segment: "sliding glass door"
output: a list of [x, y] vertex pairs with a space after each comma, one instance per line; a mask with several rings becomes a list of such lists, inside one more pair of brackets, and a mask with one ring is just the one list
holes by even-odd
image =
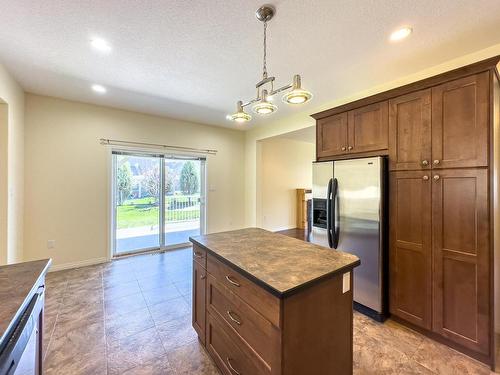
[[167, 246], [174, 245], [178, 243], [185, 243], [189, 241], [189, 237], [200, 234], [204, 202], [202, 193], [204, 161], [200, 160], [186, 160], [169, 158], [165, 160], [165, 167], [164, 176], [165, 180], [164, 227], [164, 244]]
[[154, 154], [122, 152], [114, 151], [113, 155], [113, 200], [113, 223], [112, 234], [114, 255], [121, 255], [134, 252], [173, 247], [177, 247], [189, 243], [189, 236], [197, 235], [204, 232], [205, 212], [205, 160], [199, 158], [177, 157]]

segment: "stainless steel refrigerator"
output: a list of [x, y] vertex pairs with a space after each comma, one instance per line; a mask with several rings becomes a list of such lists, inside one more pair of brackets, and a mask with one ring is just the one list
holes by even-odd
[[354, 270], [354, 295], [355, 307], [379, 320], [384, 319], [386, 312], [385, 294], [384, 289], [385, 285], [385, 240], [384, 215], [385, 159], [381, 157], [365, 158], [313, 163], [312, 218], [310, 241], [328, 247], [357, 255], [361, 261], [361, 265]]

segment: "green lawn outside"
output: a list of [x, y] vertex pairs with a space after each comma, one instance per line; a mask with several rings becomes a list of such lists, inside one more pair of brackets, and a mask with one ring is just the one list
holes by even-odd
[[[154, 205], [152, 198], [143, 198], [139, 199], [134, 199], [126, 200], [123, 205], [117, 206], [117, 228], [119, 229], [153, 225], [158, 225], [159, 217], [159, 209], [157, 205]], [[199, 218], [199, 211], [198, 207], [195, 207], [191, 210], [187, 209], [181, 210], [166, 210], [166, 221], [178, 221], [187, 218], [190, 220]], [[170, 197], [170, 196], [166, 198], [166, 205], [167, 207], [173, 198], [178, 202], [188, 202], [188, 197]], [[195, 197], [192, 198], [194, 201]]]

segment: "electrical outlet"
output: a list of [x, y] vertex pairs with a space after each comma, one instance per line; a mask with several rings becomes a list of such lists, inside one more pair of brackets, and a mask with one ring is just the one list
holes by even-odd
[[55, 248], [55, 240], [48, 240], [47, 243], [47, 247], [48, 249], [52, 249]]

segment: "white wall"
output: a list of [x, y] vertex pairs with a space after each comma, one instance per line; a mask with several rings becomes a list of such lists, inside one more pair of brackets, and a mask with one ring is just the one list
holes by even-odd
[[23, 204], [24, 184], [23, 179], [24, 159], [24, 93], [22, 89], [0, 63], [0, 264], [20, 262], [23, 257]]
[[[165, 118], [41, 96], [26, 94], [25, 213], [25, 260], [52, 257], [57, 268], [70, 265], [101, 261], [108, 256], [109, 200], [109, 149], [98, 142], [100, 138], [145, 142], [218, 150], [217, 156], [207, 156], [207, 183], [210, 189], [207, 195], [207, 223], [209, 232], [241, 228], [244, 224], [244, 133], [240, 131], [191, 123]], [[57, 241], [54, 249], [46, 249], [49, 238]]]
[[315, 144], [280, 138], [272, 138], [261, 142], [260, 173], [260, 193], [261, 197], [258, 221], [263, 228], [273, 231], [296, 228], [296, 188], [312, 189], [312, 162], [315, 158]]

